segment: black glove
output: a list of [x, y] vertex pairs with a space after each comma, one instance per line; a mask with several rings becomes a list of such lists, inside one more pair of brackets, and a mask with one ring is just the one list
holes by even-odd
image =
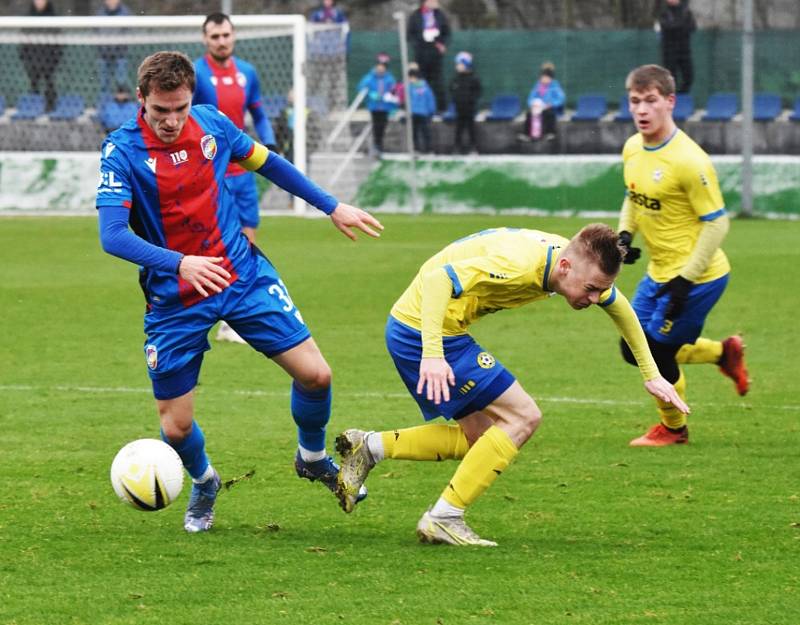
[[679, 317], [689, 296], [693, 283], [679, 275], [674, 278], [660, 287], [656, 293], [656, 297], [660, 297], [667, 293], [671, 295], [664, 314], [666, 320], [673, 320]]
[[623, 263], [626, 264], [633, 264], [641, 257], [641, 248], [631, 246], [632, 236], [630, 232], [624, 231], [619, 232], [619, 244], [627, 251]]

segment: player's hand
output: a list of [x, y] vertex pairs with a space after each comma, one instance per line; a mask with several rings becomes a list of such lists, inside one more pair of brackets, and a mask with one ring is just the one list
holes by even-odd
[[381, 235], [376, 229], [382, 232], [383, 228], [381, 223], [371, 215], [363, 210], [340, 202], [330, 215], [330, 217], [335, 226], [346, 236], [355, 241], [357, 237], [351, 228], [356, 228], [369, 235], [376, 238]]
[[181, 278], [190, 284], [204, 297], [208, 297], [210, 292], [219, 293], [229, 286], [230, 273], [219, 265], [224, 261], [223, 257], [211, 257], [187, 255], [181, 259], [178, 272]]
[[633, 264], [641, 257], [641, 248], [631, 246], [632, 240], [632, 233], [625, 231], [621, 231], [619, 234], [619, 241], [621, 246], [627, 251], [623, 262], [625, 264]]
[[671, 404], [681, 412], [686, 415], [690, 414], [690, 408], [680, 397], [672, 384], [660, 376], [651, 380], [645, 381], [645, 387], [648, 392], [655, 397]]
[[655, 294], [657, 298], [669, 293], [670, 297], [669, 301], [665, 310], [664, 317], [668, 320], [673, 320], [679, 317], [683, 310], [688, 299], [693, 283], [679, 275], [661, 286]]
[[424, 389], [426, 392], [426, 398], [437, 405], [444, 401], [446, 402], [450, 400], [450, 392], [449, 387], [455, 385], [455, 377], [451, 367], [444, 358], [422, 358], [420, 363], [419, 378], [417, 389], [417, 394], [422, 394]]

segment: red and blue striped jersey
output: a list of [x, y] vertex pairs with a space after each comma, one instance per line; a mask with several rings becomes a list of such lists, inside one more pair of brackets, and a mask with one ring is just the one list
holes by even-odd
[[[230, 118], [238, 128], [245, 129], [245, 112], [250, 111], [257, 135], [262, 144], [269, 146], [276, 143], [273, 130], [262, 105], [259, 80], [255, 68], [249, 63], [234, 56], [230, 57], [228, 66], [224, 67], [215, 62], [208, 54], [194, 61], [196, 76], [196, 85], [192, 104], [208, 104], [217, 108]], [[233, 165], [227, 173], [234, 175], [245, 173], [239, 166]]]
[[[225, 173], [230, 162], [247, 159], [255, 150], [255, 142], [215, 108], [201, 105], [193, 106], [178, 139], [170, 144], [163, 143], [146, 123], [141, 108], [139, 115], [108, 135], [102, 147], [101, 160], [101, 177], [96, 202], [97, 208], [126, 206], [130, 211], [129, 225], [139, 237], [152, 244], [188, 255], [219, 256], [224, 258], [222, 266], [231, 273], [231, 282], [254, 271], [255, 263], [249, 243], [242, 234], [238, 211], [224, 182]], [[190, 306], [203, 297], [176, 274], [149, 268], [141, 268], [141, 281], [149, 303], [160, 306], [179, 304]]]

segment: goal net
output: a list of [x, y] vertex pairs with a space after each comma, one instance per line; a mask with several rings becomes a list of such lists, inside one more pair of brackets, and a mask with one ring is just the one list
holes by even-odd
[[[136, 113], [135, 93], [137, 67], [146, 56], [160, 50], [180, 50], [194, 60], [203, 56], [202, 27], [205, 16], [159, 17], [36, 17], [0, 18], [0, 62], [5, 71], [0, 72], [0, 152], [7, 158], [14, 153], [70, 153], [97, 153], [105, 135]], [[346, 31], [339, 25], [309, 25], [301, 15], [232, 16], [236, 34], [236, 55], [254, 65], [259, 75], [263, 105], [273, 127], [279, 149], [305, 172], [309, 153], [321, 146], [331, 113], [346, 107]], [[293, 209], [303, 210], [297, 202]]]

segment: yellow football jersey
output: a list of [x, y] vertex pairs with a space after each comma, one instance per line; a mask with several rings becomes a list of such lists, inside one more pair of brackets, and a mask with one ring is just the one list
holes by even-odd
[[546, 298], [553, 294], [547, 288], [547, 278], [558, 254], [569, 243], [568, 239], [552, 234], [528, 229], [498, 228], [480, 232], [454, 242], [425, 262], [410, 285], [393, 306], [391, 313], [396, 319], [416, 329], [421, 329], [422, 277], [432, 270], [444, 267], [453, 282], [453, 294], [447, 309], [442, 334], [448, 336], [463, 334], [469, 325], [485, 315], [504, 309], [516, 308], [533, 301]]
[[[665, 282], [676, 276], [686, 264], [698, 238], [703, 222], [715, 219], [726, 213], [715, 170], [708, 156], [688, 135], [678, 129], [672, 137], [659, 146], [644, 146], [642, 135], [638, 133], [628, 139], [623, 150], [624, 179], [626, 190], [626, 202], [634, 220], [636, 230], [642, 234], [650, 259], [647, 271], [656, 282]], [[717, 249], [706, 270], [696, 282], [703, 283], [719, 278], [730, 271], [728, 260], [722, 249]]]
[[[422, 301], [423, 277], [436, 270], [444, 268], [452, 284], [452, 293], [448, 303], [440, 334], [435, 338], [464, 334], [470, 325], [485, 315], [505, 309], [515, 308], [553, 295], [548, 282], [561, 252], [567, 247], [569, 240], [558, 235], [528, 229], [499, 228], [482, 231], [454, 242], [425, 262], [410, 285], [393, 306], [391, 316], [414, 329], [422, 331]], [[620, 333], [632, 349], [645, 379], [649, 380], [658, 376], [658, 370], [648, 348], [646, 339], [634, 312], [625, 296], [613, 286], [600, 295], [599, 304], [614, 322]]]

